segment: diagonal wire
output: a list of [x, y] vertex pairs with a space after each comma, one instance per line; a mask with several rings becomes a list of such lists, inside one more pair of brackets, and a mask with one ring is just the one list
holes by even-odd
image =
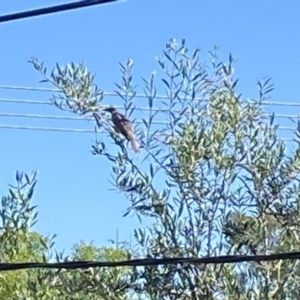
[[118, 0], [83, 0], [85, 1], [80, 1], [48, 7], [32, 10], [6, 15], [0, 16], [0, 23], [1, 23], [18, 20], [23, 19], [50, 14], [66, 11], [74, 10], [77, 9], [91, 6], [105, 4], [120, 1]]
[[300, 260], [300, 252], [284, 252], [286, 253], [281, 253], [265, 255], [227, 255], [211, 257], [197, 258], [186, 258], [182, 257], [176, 258], [155, 258], [139, 259], [120, 261], [105, 262], [87, 261], [76, 261], [52, 263], [37, 263], [33, 262], [21, 263], [0, 263], [0, 271], [8, 271], [26, 269], [46, 268], [49, 269], [82, 269], [100, 267], [112, 267], [131, 266], [135, 267], [140, 266], [148, 266], [188, 264], [199, 264], [203, 265], [212, 264], [237, 263], [254, 261], [252, 262], [285, 260]]

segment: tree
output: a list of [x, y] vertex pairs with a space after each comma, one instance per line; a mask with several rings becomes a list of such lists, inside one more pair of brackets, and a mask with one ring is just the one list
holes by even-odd
[[[264, 103], [273, 88], [270, 78], [258, 82], [258, 99], [246, 100], [238, 91], [238, 80], [234, 78], [234, 57], [230, 55], [227, 63], [219, 62], [217, 46], [210, 53], [210, 67], [199, 59], [199, 48], [189, 52], [185, 39], [180, 42], [171, 39], [157, 60], [163, 74], [161, 80], [166, 91], [164, 100], [159, 101], [162, 112], [156, 110], [154, 104], [157, 100], [156, 71], [147, 79], [143, 78], [145, 96], [148, 100], [148, 115], [136, 129], [138, 138], [142, 145], [143, 157], [139, 158], [130, 151], [122, 137], [114, 131], [107, 116], [102, 111], [106, 94], [94, 83], [95, 77], [83, 64], [70, 63], [64, 67], [57, 65], [49, 76], [43, 63], [34, 58], [30, 61], [36, 70], [40, 71], [45, 81], [53, 84], [61, 93], [52, 97], [51, 102], [60, 109], [83, 115], [93, 114], [97, 111], [101, 116], [101, 129], [106, 133], [116, 146], [107, 145], [102, 139], [92, 146], [92, 153], [111, 161], [111, 172], [114, 179], [113, 185], [127, 197], [129, 206], [125, 215], [134, 214], [141, 219], [150, 219], [153, 225], [150, 229], [138, 228], [134, 232], [139, 251], [136, 255], [156, 258], [169, 257], [197, 257], [233, 254], [273, 253], [297, 249], [299, 244], [299, 215], [300, 124], [298, 124], [295, 139], [296, 148], [292, 155], [287, 155], [287, 145], [278, 138], [274, 114], [269, 119], [264, 112]], [[154, 266], [134, 269], [131, 278], [131, 289], [138, 295], [151, 299], [293, 299], [299, 298], [299, 265], [297, 261], [276, 261], [271, 262], [210, 265]], [[121, 83], [116, 84], [116, 92], [123, 101], [125, 114], [132, 118], [137, 88], [133, 81], [133, 60], [128, 60], [125, 65], [120, 63]], [[168, 121], [157, 128], [153, 119], [160, 116]]]
[[[70, 255], [66, 256], [58, 252], [53, 248], [55, 236], [46, 237], [33, 230], [32, 226], [36, 225], [38, 213], [35, 206], [31, 203], [37, 181], [37, 173], [33, 172], [32, 177], [22, 172], [16, 172], [16, 186], [11, 185], [7, 196], [2, 197], [0, 213], [0, 245], [1, 263], [22, 262], [47, 262], [54, 259], [59, 262], [65, 261], [82, 260], [109, 261], [126, 259], [129, 253], [124, 247], [117, 249], [109, 247], [100, 248], [83, 242], [75, 244]], [[46, 269], [20, 270], [0, 272], [0, 299], [86, 299], [90, 300], [122, 299], [129, 299], [127, 294], [128, 282], [131, 272], [128, 268], [118, 268], [112, 269], [97, 268], [93, 269], [65, 271]]]

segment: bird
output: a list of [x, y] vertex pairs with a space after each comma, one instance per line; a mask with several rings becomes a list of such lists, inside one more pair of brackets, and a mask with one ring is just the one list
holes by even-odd
[[117, 111], [115, 107], [110, 106], [110, 107], [104, 109], [104, 111], [111, 113], [111, 120], [115, 127], [116, 131], [120, 132], [127, 140], [128, 141], [130, 141], [133, 149], [137, 154], [140, 150], [140, 146], [138, 142], [137, 142], [135, 138], [134, 131], [131, 121], [122, 114], [121, 113]]

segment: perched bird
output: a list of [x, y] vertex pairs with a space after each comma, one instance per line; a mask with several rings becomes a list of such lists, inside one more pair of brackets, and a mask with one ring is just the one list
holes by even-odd
[[103, 110], [111, 113], [111, 119], [117, 131], [121, 133], [129, 142], [130, 140], [133, 149], [136, 153], [139, 152], [139, 145], [135, 138], [134, 131], [132, 124], [124, 115], [119, 112], [113, 107], [108, 107]]

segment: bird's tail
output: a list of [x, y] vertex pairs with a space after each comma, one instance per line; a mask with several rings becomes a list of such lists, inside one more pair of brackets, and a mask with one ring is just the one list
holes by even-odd
[[130, 139], [133, 150], [137, 153], [140, 152], [140, 146], [139, 144], [133, 136], [131, 139]]

